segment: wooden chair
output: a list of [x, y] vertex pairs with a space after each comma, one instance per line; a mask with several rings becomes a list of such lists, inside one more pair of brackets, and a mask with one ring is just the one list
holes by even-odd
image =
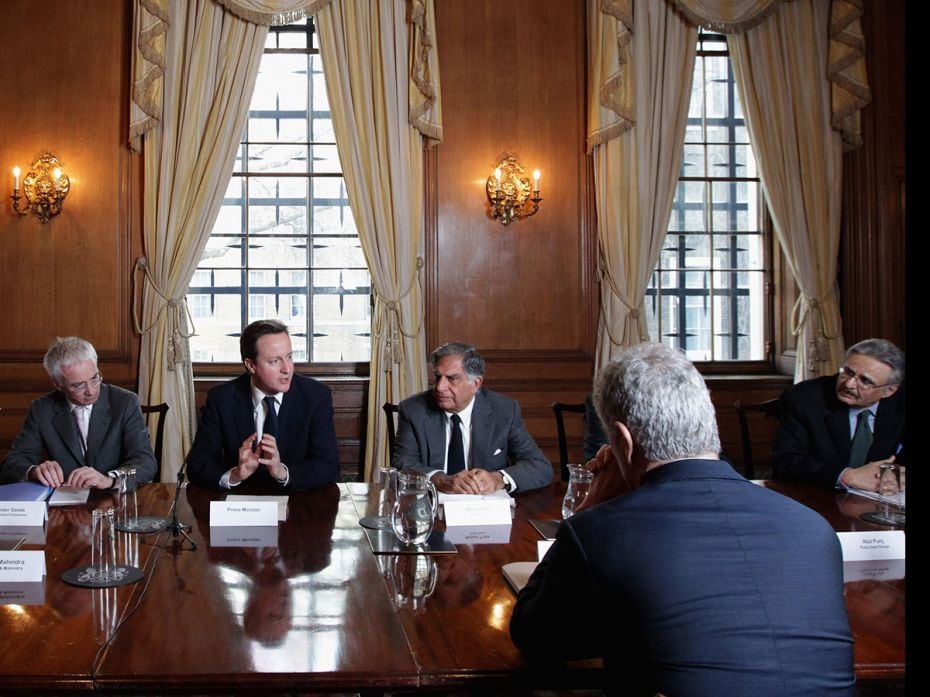
[[744, 470], [744, 476], [749, 479], [755, 478], [755, 463], [753, 458], [751, 438], [747, 416], [747, 412], [761, 413], [765, 418], [779, 418], [779, 400], [778, 398], [756, 403], [743, 403], [738, 400], [734, 403], [738, 418], [742, 443]]
[[563, 481], [568, 481], [569, 477], [567, 466], [569, 464], [568, 447], [564, 421], [563, 412], [574, 413], [578, 413], [582, 415], [582, 420], [584, 419], [585, 409], [584, 403], [565, 403], [555, 402], [550, 405], [555, 415], [558, 437], [560, 463], [562, 478]]
[[162, 455], [164, 434], [165, 418], [169, 408], [166, 402], [155, 405], [141, 405], [141, 410], [143, 415], [152, 414], [158, 414], [156, 424], [154, 453], [158, 469], [153, 481], [160, 481], [160, 476], [162, 464]]
[[392, 459], [396, 438], [396, 421], [395, 416], [398, 411], [398, 405], [390, 402], [385, 402], [382, 407], [386, 417], [388, 429], [388, 435], [390, 456]]

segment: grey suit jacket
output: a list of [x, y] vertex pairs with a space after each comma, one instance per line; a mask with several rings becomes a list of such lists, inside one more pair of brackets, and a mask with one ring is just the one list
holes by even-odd
[[[524, 425], [518, 404], [515, 400], [483, 388], [476, 395], [472, 414], [471, 427], [470, 467], [493, 471], [506, 469], [507, 474], [512, 477], [519, 491], [536, 489], [550, 484], [552, 477], [552, 465], [538, 447]], [[446, 450], [445, 415], [435, 402], [431, 389], [400, 402], [397, 436], [392, 460], [395, 467], [410, 468], [425, 472], [443, 470]]]
[[0, 468], [0, 482], [23, 481], [30, 467], [46, 460], [58, 461], [66, 479], [77, 467], [90, 466], [103, 474], [122, 466], [134, 466], [137, 470], [137, 482], [142, 483], [150, 481], [156, 475], [156, 463], [151, 445], [150, 435], [143, 420], [137, 395], [116, 386], [104, 384], [91, 412], [86, 454], [82, 454], [77, 428], [71, 413], [68, 401], [60, 391], [52, 392], [32, 401], [22, 430]]

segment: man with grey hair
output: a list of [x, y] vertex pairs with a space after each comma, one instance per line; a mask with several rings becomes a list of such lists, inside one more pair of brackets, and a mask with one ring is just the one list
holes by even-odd
[[552, 477], [552, 466], [535, 443], [525, 427], [516, 401], [482, 387], [485, 366], [483, 358], [475, 348], [463, 343], [447, 343], [432, 352], [429, 359], [433, 372], [433, 388], [400, 402], [397, 435], [392, 459], [394, 466], [426, 472], [440, 491], [451, 493], [488, 494], [500, 489], [511, 492], [532, 490], [549, 484]]
[[853, 694], [853, 644], [843, 596], [842, 561], [837, 537], [825, 520], [807, 507], [746, 480], [718, 457], [719, 443], [714, 409], [702, 377], [683, 354], [660, 344], [645, 344], [623, 350], [597, 377], [594, 400], [610, 441], [596, 457], [594, 483], [581, 510], [561, 524], [553, 545], [518, 597], [510, 625], [511, 637], [532, 662], [603, 656], [609, 692], [634, 695], [732, 695]]
[[890, 341], [874, 338], [859, 342], [848, 349], [836, 375], [814, 378], [797, 384], [783, 394], [779, 405], [781, 425], [774, 441], [772, 461], [775, 478], [812, 482], [827, 487], [878, 490], [881, 464], [889, 462], [905, 462], [905, 399], [903, 385], [905, 370], [905, 354]]
[[78, 337], [57, 338], [44, 357], [44, 366], [57, 390], [32, 401], [22, 430], [0, 468], [0, 478], [4, 483], [31, 480], [53, 487], [65, 485], [77, 488], [111, 488], [116, 482], [116, 469], [132, 467], [136, 469], [137, 483], [149, 482], [156, 475], [156, 465], [149, 434], [142, 416], [137, 396], [132, 392], [104, 383], [98, 367], [96, 351], [90, 343]]

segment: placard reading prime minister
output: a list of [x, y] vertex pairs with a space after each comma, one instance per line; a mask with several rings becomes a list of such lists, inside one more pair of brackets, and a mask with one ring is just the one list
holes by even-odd
[[402, 401], [399, 406], [399, 422], [393, 457], [393, 466], [413, 469], [427, 473], [439, 491], [448, 493], [487, 494], [503, 488], [512, 493], [540, 488], [549, 484], [552, 478], [552, 465], [537, 446], [525, 427], [516, 401], [482, 387], [485, 361], [474, 347], [463, 343], [448, 343], [434, 350], [429, 358], [434, 380], [433, 388]]

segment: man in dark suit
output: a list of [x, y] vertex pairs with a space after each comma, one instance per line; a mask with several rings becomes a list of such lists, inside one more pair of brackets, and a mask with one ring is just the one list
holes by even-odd
[[120, 388], [105, 384], [98, 368], [96, 351], [90, 343], [78, 337], [58, 338], [48, 350], [43, 364], [57, 389], [32, 402], [22, 430], [3, 463], [0, 478], [4, 482], [14, 482], [28, 479], [53, 487], [64, 485], [80, 488], [110, 489], [116, 482], [116, 470], [135, 467], [137, 483], [149, 482], [156, 474], [156, 465], [149, 434], [142, 416], [137, 395]]
[[773, 472], [776, 478], [813, 482], [826, 487], [855, 488], [877, 491], [881, 464], [902, 459], [905, 437], [905, 400], [903, 388], [905, 356], [893, 343], [881, 339], [867, 339], [852, 346], [847, 352], [837, 375], [816, 378], [799, 383], [782, 394], [779, 406], [781, 425], [776, 435], [772, 456]]
[[240, 352], [247, 372], [238, 378], [215, 387], [209, 391], [195, 439], [187, 459], [188, 474], [192, 482], [207, 487], [233, 488], [248, 480], [249, 489], [267, 491], [301, 490], [333, 483], [339, 480], [339, 460], [334, 428], [332, 398], [328, 388], [313, 379], [295, 374], [290, 337], [284, 324], [275, 320], [259, 320], [247, 326], [240, 336]]
[[434, 388], [400, 402], [397, 435], [393, 455], [393, 466], [413, 469], [428, 473], [438, 490], [450, 493], [487, 494], [503, 488], [510, 492], [531, 490], [547, 485], [552, 479], [552, 467], [524, 426], [517, 401], [483, 388], [484, 359], [474, 347], [461, 343], [448, 343], [433, 351], [429, 360], [433, 370]]
[[713, 405], [701, 376], [683, 354], [660, 344], [644, 344], [623, 351], [598, 375], [594, 399], [610, 441], [596, 457], [594, 482], [581, 511], [561, 524], [555, 542], [520, 594], [509, 625], [513, 640], [532, 661], [603, 656], [611, 692], [632, 695], [736, 695], [853, 694], [853, 644], [844, 601], [841, 552], [837, 537], [825, 520], [807, 507], [746, 480], [717, 457], [720, 447]]

